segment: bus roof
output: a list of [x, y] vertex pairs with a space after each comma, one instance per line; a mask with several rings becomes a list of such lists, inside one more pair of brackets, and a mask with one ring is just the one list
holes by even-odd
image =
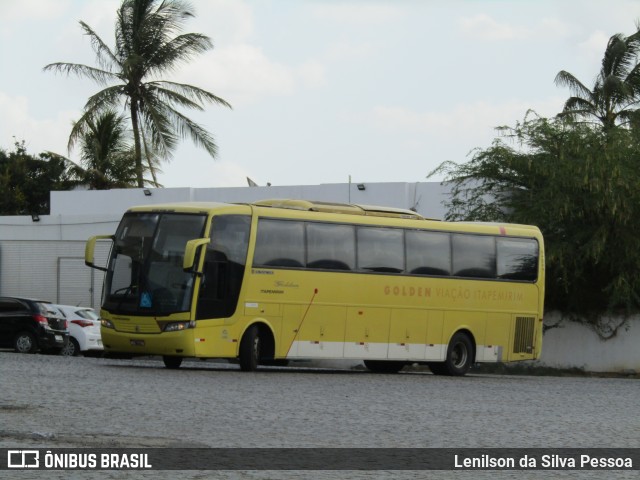
[[252, 203], [252, 205], [275, 208], [281, 208], [306, 211], [312, 211], [330, 213], [337, 213], [357, 215], [381, 216], [388, 217], [410, 219], [425, 219], [420, 215], [412, 210], [391, 207], [349, 204], [335, 203], [319, 201], [280, 199], [271, 199]]
[[303, 212], [316, 212], [320, 214], [352, 215], [361, 218], [363, 222], [369, 224], [374, 221], [374, 217], [381, 217], [392, 222], [396, 227], [401, 225], [397, 223], [407, 220], [416, 221], [415, 228], [431, 228], [436, 230], [457, 231], [472, 233], [525, 236], [541, 238], [540, 230], [536, 226], [493, 222], [444, 222], [440, 220], [426, 218], [412, 210], [392, 207], [365, 205], [348, 204], [292, 199], [268, 199], [251, 203], [193, 202], [181, 202], [131, 207], [127, 212], [163, 212], [212, 213], [216, 210], [225, 210], [225, 213], [250, 214], [252, 208], [281, 210], [284, 215], [286, 211], [290, 211], [298, 219]]
[[[288, 199], [270, 199], [252, 203], [253, 206], [271, 209], [280, 209], [299, 212], [301, 214], [306, 211], [328, 214], [339, 214], [352, 215], [368, 218], [368, 223], [372, 222], [374, 217], [384, 217], [389, 220], [395, 220], [401, 222], [405, 220], [416, 220], [416, 224], [405, 224], [400, 225], [406, 227], [427, 228], [436, 230], [498, 235], [513, 235], [517, 236], [541, 238], [540, 230], [536, 226], [495, 222], [445, 222], [435, 219], [426, 218], [411, 210], [391, 207], [351, 204], [334, 203], [321, 201], [298, 200]], [[395, 226], [400, 226], [395, 222]]]

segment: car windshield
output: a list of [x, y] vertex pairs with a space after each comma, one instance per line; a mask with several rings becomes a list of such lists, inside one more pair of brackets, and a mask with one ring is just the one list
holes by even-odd
[[165, 315], [189, 310], [193, 286], [194, 273], [183, 271], [183, 259], [187, 241], [202, 237], [207, 216], [200, 214], [162, 213], [129, 213], [125, 215], [117, 230], [105, 283], [104, 308], [114, 313], [154, 315]]

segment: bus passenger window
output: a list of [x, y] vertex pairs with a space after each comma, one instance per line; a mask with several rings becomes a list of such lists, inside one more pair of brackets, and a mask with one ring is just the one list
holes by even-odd
[[453, 251], [453, 275], [462, 277], [489, 278], [495, 279], [496, 275], [496, 265], [495, 238], [491, 236], [474, 235], [464, 234], [454, 234], [452, 239]]
[[504, 279], [528, 281], [535, 281], [537, 277], [538, 261], [538, 243], [533, 239], [501, 238], [497, 240], [497, 254], [498, 258], [497, 267], [497, 271], [498, 277]]
[[403, 230], [390, 228], [364, 227], [359, 227], [357, 231], [358, 270], [377, 272], [400, 273], [404, 271], [404, 239]]
[[355, 227], [348, 225], [316, 223], [307, 223], [307, 268], [317, 269], [340, 270], [351, 270], [355, 269]]
[[450, 235], [447, 233], [433, 232], [416, 230], [407, 230], [406, 236], [407, 272], [411, 274], [424, 275], [445, 276], [449, 276], [451, 272], [451, 256]]
[[253, 262], [253, 266], [274, 267], [285, 267], [300, 268], [304, 266], [304, 223], [302, 222], [265, 219], [260, 219], [258, 223], [257, 237]]

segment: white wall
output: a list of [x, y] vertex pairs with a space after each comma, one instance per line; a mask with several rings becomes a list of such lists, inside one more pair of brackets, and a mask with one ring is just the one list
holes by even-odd
[[[298, 186], [244, 187], [220, 188], [178, 188], [156, 189], [121, 189], [102, 191], [71, 191], [51, 192], [51, 216], [62, 215], [121, 215], [127, 208], [138, 205], [193, 201], [209, 201], [233, 203], [247, 203], [259, 200], [281, 198], [314, 200], [407, 208], [415, 208], [418, 213], [429, 218], [442, 219], [445, 213], [445, 209], [442, 203], [447, 197], [449, 190], [435, 181], [425, 183], [364, 183], [364, 190], [359, 190], [356, 184], [330, 184]], [[151, 192], [150, 196], [144, 195], [144, 190]]]
[[[559, 327], [550, 329], [544, 334], [542, 353], [537, 365], [555, 368], [579, 368], [589, 372], [632, 372], [640, 373], [640, 316], [634, 316], [628, 320], [625, 327], [621, 328], [616, 336], [607, 340], [603, 340], [590, 328], [584, 325], [566, 320], [560, 323]], [[546, 317], [545, 322], [550, 325], [556, 324], [559, 319], [557, 313]]]

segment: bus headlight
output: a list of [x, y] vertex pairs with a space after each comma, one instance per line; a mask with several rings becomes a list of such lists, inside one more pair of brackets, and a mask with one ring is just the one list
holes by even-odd
[[115, 327], [113, 323], [109, 320], [105, 319], [101, 319], [101, 326], [105, 328], [115, 329]]
[[181, 331], [186, 329], [195, 327], [195, 321], [191, 321], [171, 322], [166, 324], [163, 330], [164, 332]]

